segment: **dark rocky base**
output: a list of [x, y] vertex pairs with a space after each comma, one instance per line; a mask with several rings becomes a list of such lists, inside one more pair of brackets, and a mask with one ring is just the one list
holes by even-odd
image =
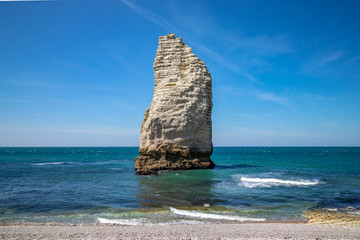
[[211, 161], [210, 156], [212, 152], [201, 152], [192, 150], [184, 146], [167, 144], [163, 144], [155, 150], [144, 149], [140, 149], [139, 153], [139, 157], [135, 158], [135, 170], [138, 175], [142, 175], [157, 174], [158, 171], [165, 170], [177, 170], [200, 169], [211, 169], [215, 167], [215, 164]]
[[145, 175], [156, 174], [162, 170], [178, 170], [201, 169], [211, 169], [215, 167], [215, 165], [210, 158], [206, 159], [180, 159], [176, 162], [170, 161], [166, 159], [156, 159], [150, 158], [146, 156], [140, 156], [135, 159], [135, 170], [138, 175]]

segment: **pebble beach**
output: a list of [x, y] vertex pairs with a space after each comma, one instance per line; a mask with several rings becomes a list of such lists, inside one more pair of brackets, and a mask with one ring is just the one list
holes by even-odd
[[303, 223], [244, 223], [240, 224], [213, 224], [191, 225], [167, 225], [145, 226], [102, 225], [80, 225], [38, 224], [0, 225], [0, 238], [3, 239], [102, 239], [315, 239], [359, 239], [360, 235], [360, 230], [359, 226], [330, 225], [314, 225]]

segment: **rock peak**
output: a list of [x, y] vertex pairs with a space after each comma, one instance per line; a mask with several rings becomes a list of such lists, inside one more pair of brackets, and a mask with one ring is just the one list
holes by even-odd
[[175, 34], [174, 33], [170, 33], [166, 35], [167, 39], [175, 39]]
[[206, 66], [203, 61], [196, 57], [191, 48], [182, 42], [182, 38], [175, 38], [175, 33], [170, 33], [165, 36], [159, 36], [159, 43], [153, 67], [155, 81], [153, 99], [150, 108], [146, 110], [141, 127], [141, 133], [139, 155], [135, 160], [135, 169], [138, 174], [153, 174], [160, 170], [192, 169], [201, 168], [213, 168], [215, 165], [210, 159], [213, 149], [212, 140], [212, 123], [211, 119], [212, 105], [212, 83], [211, 76]]

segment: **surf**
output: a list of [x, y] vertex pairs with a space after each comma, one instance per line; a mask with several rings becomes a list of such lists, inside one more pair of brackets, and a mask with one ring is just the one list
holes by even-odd
[[112, 219], [102, 218], [98, 217], [97, 220], [99, 223], [106, 224], [111, 224], [128, 225], [134, 226], [139, 225], [143, 225], [145, 224], [141, 221], [137, 219]]
[[251, 218], [236, 216], [225, 215], [209, 213], [206, 213], [194, 211], [182, 210], [170, 207], [171, 212], [177, 215], [181, 215], [182, 216], [198, 218], [209, 219], [223, 220], [240, 221], [242, 222], [247, 221], [266, 221], [266, 219], [262, 218]]
[[53, 165], [61, 165], [65, 163], [66, 162], [48, 162], [44, 163], [35, 163], [30, 165], [38, 166]]
[[292, 180], [285, 180], [273, 178], [256, 178], [242, 177], [241, 176], [239, 185], [242, 186], [250, 188], [257, 187], [262, 187], [283, 186], [313, 186], [319, 184], [319, 180], [308, 181], [310, 180], [300, 180], [296, 181]]

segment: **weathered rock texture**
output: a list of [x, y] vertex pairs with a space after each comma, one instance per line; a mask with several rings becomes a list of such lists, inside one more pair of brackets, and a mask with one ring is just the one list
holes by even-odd
[[159, 170], [191, 169], [202, 168], [213, 168], [215, 165], [210, 159], [213, 149], [212, 140], [212, 124], [211, 120], [212, 102], [212, 85], [210, 73], [203, 61], [196, 57], [191, 48], [182, 42], [182, 38], [175, 38], [174, 34], [171, 33], [166, 36], [159, 36], [159, 43], [154, 64], [154, 71], [155, 85], [153, 99], [150, 108], [146, 110], [141, 127], [141, 134], [139, 156], [135, 160], [135, 169], [138, 174], [150, 174], [155, 173]]

